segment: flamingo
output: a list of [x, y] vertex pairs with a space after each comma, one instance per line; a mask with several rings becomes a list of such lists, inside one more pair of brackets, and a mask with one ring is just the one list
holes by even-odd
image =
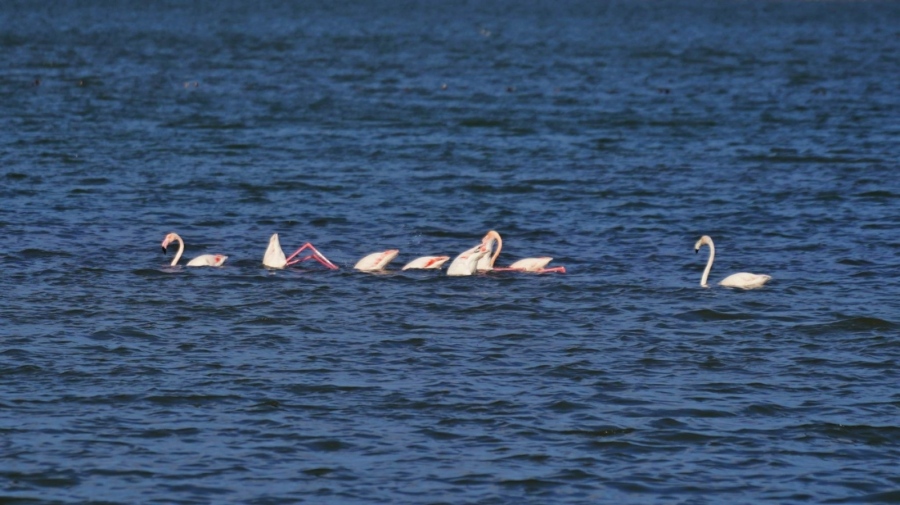
[[[740, 272], [731, 275], [722, 280], [719, 284], [726, 287], [732, 287], [746, 289], [750, 289], [762, 287], [765, 283], [771, 279], [771, 276], [763, 274], [756, 274], [745, 272]], [[711, 237], [704, 235], [695, 243], [695, 253], [698, 253], [701, 246], [705, 244], [709, 246], [710, 252], [707, 264], [701, 278], [700, 285], [708, 288], [707, 281], [715, 256], [715, 247]]]
[[[271, 268], [280, 269], [311, 259], [316, 260], [328, 268], [334, 270], [339, 269], [310, 243], [306, 243], [288, 257], [286, 257], [280, 245], [278, 234], [274, 233], [270, 238], [268, 246], [263, 259], [264, 266]], [[311, 249], [312, 253], [298, 259], [293, 259], [300, 253], [307, 249]]]
[[[354, 268], [358, 270], [370, 272], [380, 271], [384, 271], [385, 267], [399, 254], [399, 250], [394, 249], [373, 253], [365, 257], [358, 261]], [[424, 256], [415, 259], [406, 264], [401, 270], [420, 269], [440, 269], [443, 264], [449, 260], [449, 256]]]
[[[187, 266], [213, 266], [218, 267], [222, 265], [229, 256], [219, 254], [204, 254], [193, 259], [187, 263]], [[163, 253], [166, 254], [168, 245], [173, 242], [178, 242], [179, 246], [178, 251], [169, 266], [176, 266], [184, 251], [184, 240], [176, 233], [173, 232], [166, 235], [161, 245]]]
[[490, 252], [490, 250], [485, 243], [481, 243], [463, 252], [456, 257], [448, 268], [447, 273], [448, 276], [468, 276], [477, 273], [477, 265], [479, 260]]
[[444, 263], [448, 261], [451, 258], [448, 256], [424, 256], [415, 259], [406, 264], [401, 270], [420, 269], [440, 269]]
[[478, 262], [477, 269], [480, 271], [517, 271], [522, 272], [545, 273], [555, 272], [564, 274], [566, 270], [564, 266], [545, 268], [553, 258], [549, 257], [525, 258], [517, 261], [507, 267], [494, 267], [494, 263], [499, 255], [502, 248], [502, 239], [499, 233], [495, 230], [491, 230], [483, 237], [482, 242], [490, 251], [495, 243], [496, 245], [493, 255], [484, 255]]
[[399, 250], [394, 249], [383, 251], [370, 254], [360, 260], [355, 264], [354, 269], [368, 272], [383, 271], [387, 264], [391, 262], [399, 254]]

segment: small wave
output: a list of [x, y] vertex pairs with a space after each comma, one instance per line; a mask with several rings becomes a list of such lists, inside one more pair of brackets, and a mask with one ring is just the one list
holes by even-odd
[[241, 399], [241, 397], [234, 395], [203, 395], [187, 394], [185, 395], [159, 395], [149, 396], [145, 398], [146, 401], [160, 405], [168, 406], [189, 405], [194, 406], [210, 404], [218, 404]]
[[170, 278], [171, 270], [165, 271], [167, 270], [142, 268], [140, 269], [136, 269], [131, 271], [132, 274], [137, 275], [141, 277], [161, 277]]
[[348, 224], [348, 220], [346, 218], [336, 217], [331, 217], [327, 218], [321, 217], [320, 218], [316, 218], [309, 221], [309, 225], [316, 227], [326, 227], [330, 225]]
[[238, 150], [249, 150], [256, 149], [262, 146], [258, 144], [252, 143], [230, 143], [223, 146], [225, 149]]
[[[740, 160], [752, 162], [779, 163], [839, 164], [880, 163], [882, 160], [862, 158], [851, 158], [840, 156], [832, 156], [813, 154], [808, 155], [779, 153], [780, 154], [761, 154], [740, 156]], [[775, 119], [770, 116], [768, 120], [771, 122], [781, 122], [781, 119]]]
[[89, 178], [85, 178], [78, 181], [79, 184], [95, 186], [100, 185], [106, 185], [111, 183], [111, 180], [105, 177], [93, 177]]
[[648, 411], [647, 415], [661, 417], [658, 421], [654, 422], [654, 426], [661, 429], [668, 429], [675, 428], [682, 429], [687, 427], [676, 419], [711, 418], [727, 418], [737, 416], [734, 413], [722, 410], [711, 409], [683, 408], [681, 409], [656, 409]]
[[128, 377], [132, 376], [137, 377], [147, 377], [153, 375], [159, 375], [164, 373], [162, 369], [146, 366], [118, 366], [109, 371], [109, 376], [124, 376]]
[[[362, 391], [374, 390], [379, 389], [375, 387], [355, 386], [319, 385], [298, 385], [287, 386], [286, 390], [297, 395], [327, 395], [351, 393]], [[318, 370], [311, 370], [323, 373], [329, 373], [335, 371], [331, 369], [322, 369]], [[308, 373], [311, 371], [307, 369], [306, 372]]]
[[331, 439], [321, 439], [305, 444], [306, 447], [315, 452], [335, 452], [350, 449], [354, 446], [353, 445], [339, 440]]
[[857, 266], [871, 266], [875, 264], [870, 261], [863, 259], [857, 259], [843, 258], [835, 262], [842, 265]]
[[196, 435], [200, 433], [200, 430], [196, 428], [183, 428], [179, 429], [153, 429], [145, 430], [137, 434], [138, 437], [155, 439], [159, 438], [178, 437], [182, 437], [192, 435]]
[[460, 126], [472, 128], [500, 128], [505, 127], [509, 124], [506, 121], [494, 120], [483, 118], [471, 118], [460, 121]]
[[762, 403], [760, 404], [756, 404], [750, 405], [742, 410], [742, 415], [750, 417], [762, 416], [763, 417], [776, 417], [790, 414], [791, 409], [783, 406], [772, 403]]
[[[70, 488], [78, 486], [82, 482], [75, 470], [68, 470], [50, 469], [39, 473], [14, 473], [14, 481], [23, 482], [36, 487], [57, 488]], [[5, 503], [32, 503], [31, 499], [23, 499], [21, 502], [13, 497], [8, 502], [5, 496], [0, 502]], [[37, 503], [44, 500], [37, 500], [33, 503]]]
[[497, 187], [496, 186], [477, 183], [470, 183], [462, 186], [462, 189], [469, 192], [477, 194], [487, 194], [491, 195], [498, 194], [522, 194], [533, 193], [537, 191], [535, 187], [529, 184], [515, 184]]
[[158, 336], [141, 330], [137, 328], [125, 326], [125, 327], [97, 331], [89, 335], [89, 338], [93, 340], [101, 340], [101, 341], [125, 338], [129, 339], [134, 338], [156, 340]]
[[520, 488], [529, 493], [539, 492], [552, 488], [557, 487], [561, 484], [559, 482], [549, 480], [534, 478], [527, 478], [523, 479], [510, 479], [500, 480], [497, 484], [502, 487], [515, 488]]
[[716, 321], [739, 320], [746, 320], [753, 319], [754, 316], [742, 313], [734, 313], [722, 312], [710, 309], [700, 309], [676, 314], [676, 318], [686, 321]]
[[323, 477], [333, 473], [338, 470], [333, 468], [319, 467], [308, 469], [300, 471], [304, 474], [315, 477]]
[[595, 427], [573, 430], [567, 430], [559, 432], [564, 435], [579, 436], [591, 439], [612, 437], [616, 437], [630, 434], [636, 431], [634, 428], [624, 428], [613, 426], [599, 426]]
[[15, 348], [11, 348], [0, 352], [0, 356], [13, 356], [19, 358], [30, 356], [31, 354], [30, 352], [22, 349]]
[[895, 426], [848, 425], [833, 423], [811, 423], [794, 427], [799, 431], [817, 433], [835, 439], [879, 446], [883, 445], [896, 446], [900, 441], [900, 427]]
[[17, 375], [22, 375], [39, 374], [44, 370], [42, 368], [36, 365], [22, 365], [17, 367], [5, 368], [0, 368], [0, 376]]
[[861, 193], [853, 195], [860, 198], [871, 199], [887, 199], [896, 198], [900, 195], [893, 193], [889, 191], [881, 190], [875, 190]]
[[[382, 347], [401, 348], [408, 347], [417, 348], [427, 344], [426, 339], [418, 337], [412, 337], [404, 339], [386, 339], [381, 341]], [[419, 329], [421, 327], [408, 324], [403, 324], [404, 329], [411, 330]]]
[[467, 474], [457, 477], [452, 477], [444, 480], [448, 483], [457, 486], [470, 486], [483, 485], [494, 482], [493, 481], [496, 475], [488, 473], [465, 473]]
[[831, 323], [807, 325], [800, 325], [795, 328], [809, 334], [828, 334], [836, 332], [855, 332], [882, 331], [897, 330], [898, 324], [889, 321], [874, 317], [861, 316], [845, 318]]
[[583, 403], [572, 402], [565, 400], [561, 400], [559, 401], [555, 401], [546, 406], [547, 409], [558, 413], [567, 413], [582, 410], [588, 410], [593, 408], [591, 405]]
[[29, 248], [20, 252], [22, 256], [28, 259], [34, 259], [55, 258], [64, 257], [69, 258], [74, 255], [64, 250], [56, 250], [50, 251], [41, 249]]
[[553, 476], [556, 479], [564, 481], [593, 481], [599, 477], [595, 474], [586, 472], [582, 469], [565, 469], [560, 471]]
[[[900, 491], [885, 491], [887, 492], [874, 493], [861, 496], [856, 496], [850, 499], [846, 500], [846, 502], [853, 503], [896, 503], [900, 502]], [[831, 500], [827, 503], [839, 503], [845, 501], [845, 500], [834, 501], [836, 500]]]

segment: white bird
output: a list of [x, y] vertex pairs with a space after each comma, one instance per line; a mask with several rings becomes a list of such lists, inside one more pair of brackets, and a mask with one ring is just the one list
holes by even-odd
[[545, 268], [553, 258], [549, 257], [525, 258], [517, 261], [507, 267], [495, 267], [494, 264], [502, 248], [502, 239], [499, 233], [495, 230], [491, 230], [482, 238], [482, 243], [486, 245], [489, 251], [494, 248], [494, 255], [484, 255], [478, 262], [477, 270], [482, 271], [518, 271], [523, 272], [546, 273], [552, 272], [565, 273], [566, 270], [564, 266]]
[[[306, 243], [288, 257], [286, 257], [280, 245], [278, 234], [274, 233], [271, 237], [263, 259], [264, 266], [271, 268], [282, 269], [306, 260], [312, 259], [319, 262], [328, 268], [334, 270], [339, 268], [335, 265], [322, 254], [309, 242]], [[311, 253], [304, 257], [297, 259], [293, 259], [301, 252], [307, 249], [311, 249]]]
[[[219, 254], [204, 254], [193, 259], [187, 263], [187, 266], [214, 266], [218, 267], [222, 265], [229, 256]], [[183, 240], [178, 234], [173, 232], [166, 235], [161, 245], [164, 254], [166, 254], [168, 245], [173, 242], [178, 242], [179, 246], [178, 251], [169, 266], [176, 266], [184, 251], [184, 244]]]
[[354, 269], [367, 272], [383, 271], [386, 266], [399, 254], [399, 250], [395, 249], [373, 253], [366, 256], [360, 260], [354, 265]]
[[447, 271], [447, 276], [468, 276], [476, 273], [478, 261], [483, 257], [488, 254], [490, 250], [483, 242], [458, 255], [452, 262]]
[[[357, 262], [354, 268], [361, 271], [371, 272], [384, 271], [387, 265], [399, 254], [399, 250], [394, 249], [373, 253], [368, 255]], [[440, 269], [444, 263], [450, 259], [449, 256], [424, 256], [415, 259], [406, 264], [401, 270], [420, 269]]]
[[[726, 287], [732, 287], [746, 289], [762, 287], [765, 283], [771, 279], [771, 276], [762, 274], [756, 274], [745, 272], [740, 272], [731, 275], [722, 280], [719, 284]], [[700, 285], [708, 288], [707, 281], [715, 256], [715, 246], [710, 236], [704, 235], [695, 243], [695, 253], [698, 253], [701, 246], [705, 244], [709, 246], [710, 252], [707, 264], [701, 278]]]
[[448, 256], [424, 256], [415, 259], [406, 264], [401, 270], [420, 269], [440, 269], [444, 263], [448, 261], [451, 258]]

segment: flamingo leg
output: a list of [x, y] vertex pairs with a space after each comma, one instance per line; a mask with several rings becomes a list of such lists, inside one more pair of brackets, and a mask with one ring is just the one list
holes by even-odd
[[542, 269], [541, 268], [540, 273], [566, 273], [566, 270], [564, 266], [557, 266], [559, 267], [554, 267]]
[[[310, 243], [307, 242], [288, 257], [286, 259], [286, 265], [289, 266], [306, 260], [313, 259], [319, 262], [326, 267], [333, 270], [337, 270], [339, 268], [329, 260]], [[306, 249], [310, 249], [313, 251], [308, 255], [299, 259], [293, 260], [293, 259]]]
[[499, 272], [516, 272], [539, 273], [566, 273], [566, 270], [564, 266], [557, 266], [559, 267], [544, 268], [537, 270], [528, 270], [521, 268], [499, 267], [495, 267], [490, 271]]
[[290, 262], [289, 261], [289, 265], [297, 264], [298, 263], [309, 260], [313, 260], [320, 261], [318, 257], [313, 253], [309, 254], [298, 258]]

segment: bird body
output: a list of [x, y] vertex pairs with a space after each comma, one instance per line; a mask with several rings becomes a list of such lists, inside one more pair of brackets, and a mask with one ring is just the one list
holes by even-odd
[[223, 255], [217, 254], [205, 254], [192, 259], [192, 260], [187, 263], [187, 266], [213, 266], [217, 267], [221, 266], [228, 257]]
[[[740, 272], [731, 275], [722, 280], [719, 284], [726, 287], [732, 287], [744, 289], [752, 289], [761, 287], [772, 278], [771, 276], [763, 274], [756, 274], [745, 272]], [[708, 287], [707, 281], [715, 256], [715, 246], [710, 236], [704, 235], [695, 244], [695, 253], [698, 253], [701, 245], [708, 245], [710, 252], [707, 264], [701, 277], [700, 284], [703, 287]]]
[[[326, 267], [333, 270], [339, 269], [310, 243], [306, 243], [289, 256], [286, 257], [281, 247], [278, 235], [276, 232], [270, 238], [263, 260], [263, 265], [270, 268], [281, 269], [311, 259], [317, 261]], [[308, 249], [311, 251], [307, 256], [295, 259], [301, 252]]]
[[392, 249], [370, 254], [361, 259], [354, 265], [354, 269], [368, 272], [381, 271], [399, 254], [399, 250], [395, 249]]
[[280, 245], [278, 234], [274, 233], [270, 238], [268, 246], [263, 259], [263, 265], [270, 268], [281, 269], [287, 265], [286, 257]]
[[[186, 265], [191, 267], [202, 266], [213, 266], [218, 267], [223, 265], [228, 256], [217, 254], [206, 254], [197, 257], [189, 261]], [[169, 266], [176, 266], [183, 254], [184, 250], [184, 240], [176, 233], [173, 232], [166, 235], [161, 245], [163, 253], [166, 254], [168, 245], [173, 242], [178, 242], [179, 246], [178, 251]]]
[[[369, 272], [384, 271], [388, 264], [398, 256], [400, 250], [392, 249], [370, 254], [358, 261], [354, 267], [357, 270]], [[415, 259], [407, 263], [401, 270], [422, 269], [440, 269], [444, 263], [450, 259], [449, 256], [424, 256]]]
[[444, 263], [448, 261], [451, 258], [448, 256], [424, 256], [415, 259], [406, 264], [401, 270], [420, 269], [440, 269]]
[[513, 263], [507, 267], [494, 267], [496, 260], [499, 255], [502, 248], [502, 239], [499, 233], [495, 230], [491, 230], [483, 237], [482, 242], [489, 251], [494, 250], [493, 254], [488, 254], [482, 257], [478, 262], [478, 271], [516, 271], [521, 272], [544, 273], [554, 272], [563, 273], [566, 271], [564, 266], [547, 268], [547, 265], [552, 261], [552, 257], [523, 258]]
[[565, 272], [564, 267], [557, 267], [554, 269], [546, 269], [547, 265], [552, 261], [553, 257], [537, 257], [535, 258], [525, 258], [512, 263], [508, 268], [512, 270], [518, 270], [526, 272], [537, 272], [554, 271]]
[[447, 273], [448, 276], [467, 276], [475, 274], [477, 271], [478, 261], [490, 251], [483, 244], [479, 244], [459, 254], [452, 262], [448, 268]]

